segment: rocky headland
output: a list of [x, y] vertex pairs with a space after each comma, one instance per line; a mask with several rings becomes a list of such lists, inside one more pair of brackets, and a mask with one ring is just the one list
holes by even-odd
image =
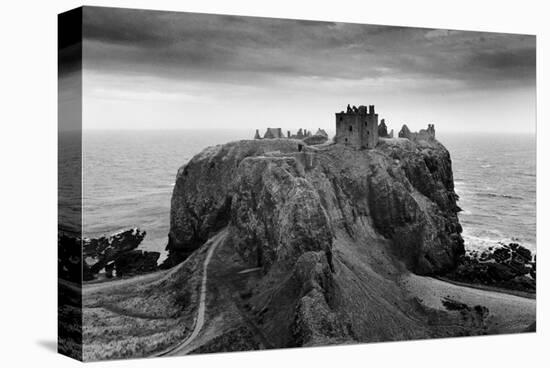
[[341, 235], [352, 238], [375, 234], [391, 242], [390, 249], [414, 272], [421, 274], [443, 273], [453, 268], [464, 250], [458, 216], [457, 196], [454, 191], [450, 155], [438, 141], [413, 142], [407, 139], [381, 139], [376, 150], [355, 150], [339, 145], [332, 145], [319, 148], [308, 147], [299, 152], [300, 141], [290, 140], [242, 141], [210, 148], [204, 151], [179, 170], [172, 198], [171, 217], [167, 264], [177, 264], [201, 245], [217, 230], [229, 225], [238, 252], [253, 265], [261, 266], [267, 271], [275, 262], [298, 259], [300, 255], [308, 251], [324, 251], [330, 263], [334, 239]]
[[374, 150], [358, 150], [337, 144], [303, 147], [298, 140], [259, 140], [234, 142], [206, 149], [179, 170], [172, 198], [167, 267], [181, 262], [221, 229], [227, 229], [226, 247], [250, 267], [262, 270], [254, 283], [247, 286], [245, 305], [255, 317], [264, 334], [273, 338], [276, 346], [299, 346], [355, 341], [372, 341], [487, 333], [489, 314], [486, 306], [475, 304], [460, 309], [460, 318], [453, 315], [457, 310], [445, 294], [440, 301], [443, 310], [422, 303], [408, 288], [409, 275], [445, 276], [451, 273], [466, 259], [460, 224], [457, 217], [458, 207], [449, 152], [436, 140], [417, 135], [412, 138], [381, 139]]
[[[204, 325], [193, 339], [171, 352], [179, 354], [413, 339], [528, 331], [535, 322], [535, 305], [532, 299], [452, 284], [432, 276], [445, 277], [464, 282], [480, 282], [468, 278], [477, 267], [465, 251], [449, 151], [428, 133], [404, 138], [380, 138], [375, 149], [361, 150], [329, 142], [311, 147], [296, 139], [267, 139], [245, 140], [207, 148], [179, 169], [171, 201], [168, 256], [155, 278], [125, 285], [123, 289], [88, 289], [83, 302], [95, 311], [108, 309], [112, 313], [124, 311], [124, 320], [118, 317], [121, 329], [126, 329], [130, 318], [151, 333], [141, 332], [131, 343], [149, 348], [121, 353], [116, 347], [116, 340], [105, 344], [101, 328], [91, 328], [86, 341], [95, 348], [85, 353], [89, 359], [149, 355], [174, 344], [174, 338], [197, 326], [193, 322], [199, 306], [199, 279], [207, 270]], [[144, 327], [144, 317], [154, 321], [175, 318], [170, 331], [171, 341], [159, 342], [152, 322]], [[511, 245], [506, 261], [515, 266], [527, 252]], [[525, 261], [514, 274], [514, 278], [524, 276], [536, 268]], [[102, 246], [94, 246], [99, 262], [109, 264]], [[482, 264], [489, 269], [502, 271], [498, 255], [490, 256], [498, 266]], [[92, 323], [99, 318], [90, 313], [83, 316]], [[216, 249], [209, 258], [207, 251], [215, 245]]]

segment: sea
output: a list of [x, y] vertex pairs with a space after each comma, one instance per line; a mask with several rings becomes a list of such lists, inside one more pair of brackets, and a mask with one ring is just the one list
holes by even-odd
[[[83, 137], [83, 232], [85, 237], [95, 237], [134, 227], [144, 230], [148, 233], [139, 248], [161, 252], [161, 262], [166, 256], [165, 249], [169, 227], [170, 200], [178, 168], [185, 164], [196, 154], [206, 147], [235, 140], [251, 138], [254, 132], [237, 130], [137, 131], [85, 131]], [[461, 197], [458, 203], [462, 210], [459, 214], [466, 248], [482, 250], [502, 242], [517, 242], [536, 252], [536, 135], [476, 134], [438, 134], [438, 140], [444, 144], [451, 153], [456, 193]]]
[[459, 219], [463, 229], [463, 237], [467, 249], [483, 250], [501, 242], [506, 243], [517, 242], [536, 253], [536, 136], [525, 134], [443, 134], [437, 137], [440, 142], [444, 144], [451, 154], [455, 189], [460, 198], [458, 204], [462, 210], [459, 214]]

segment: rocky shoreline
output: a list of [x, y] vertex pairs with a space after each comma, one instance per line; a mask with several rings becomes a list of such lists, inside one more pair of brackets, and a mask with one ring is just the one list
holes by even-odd
[[145, 251], [137, 249], [145, 237], [147, 233], [137, 228], [132, 228], [96, 238], [82, 238], [65, 234], [60, 235], [58, 241], [58, 263], [59, 277], [64, 280], [79, 283], [82, 274], [82, 281], [86, 282], [131, 277], [153, 272], [159, 270], [157, 262], [160, 256], [160, 252]]
[[135, 276], [156, 271], [158, 270], [157, 262], [160, 256], [160, 252], [150, 252], [137, 249], [140, 244], [146, 236], [146, 232], [136, 228], [125, 230], [110, 235], [97, 238], [84, 238], [82, 241], [83, 255], [84, 259], [83, 266], [83, 275], [84, 281], [91, 281], [97, 279], [100, 273], [104, 272], [106, 279]]
[[536, 293], [536, 256], [533, 256], [530, 250], [516, 243], [508, 243], [510, 244], [499, 243], [496, 247], [491, 247], [484, 251], [467, 251], [465, 255], [461, 256], [455, 269], [443, 276], [448, 279], [468, 284], [488, 286], [531, 293]]

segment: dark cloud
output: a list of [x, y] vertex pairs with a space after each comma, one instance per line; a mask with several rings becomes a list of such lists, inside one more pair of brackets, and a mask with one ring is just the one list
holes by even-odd
[[491, 70], [498, 70], [504, 73], [512, 73], [516, 71], [523, 71], [527, 73], [534, 72], [536, 65], [536, 52], [534, 48], [517, 48], [519, 49], [506, 50], [484, 51], [478, 53], [472, 56], [471, 62], [483, 68]]
[[82, 21], [83, 17], [82, 12], [82, 8], [77, 8], [58, 15], [58, 74], [61, 79], [71, 74], [78, 73], [80, 72], [82, 63]]
[[238, 83], [254, 83], [279, 77], [306, 77], [350, 79], [379, 78], [445, 79], [459, 82], [465, 86], [483, 87], [502, 82], [518, 84], [533, 83], [535, 70], [535, 36], [368, 25], [186, 13], [86, 7], [84, 13], [85, 67], [105, 73], [145, 74], [175, 79], [222, 80]]

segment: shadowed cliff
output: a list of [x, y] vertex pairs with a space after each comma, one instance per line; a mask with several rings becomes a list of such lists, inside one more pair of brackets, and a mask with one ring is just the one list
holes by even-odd
[[441, 273], [453, 267], [458, 257], [464, 253], [453, 182], [450, 155], [438, 141], [425, 141], [413, 142], [407, 139], [382, 139], [375, 150], [356, 150], [339, 145], [329, 145], [321, 147], [306, 147], [298, 153], [299, 140], [259, 140], [234, 142], [206, 149], [179, 170], [172, 198], [170, 240], [167, 248], [169, 255], [166, 265], [178, 264], [220, 228], [229, 226], [234, 239], [235, 249], [253, 265], [259, 265], [267, 271], [277, 261], [294, 260], [308, 250], [321, 250], [330, 255], [336, 231], [343, 231], [353, 239], [365, 231], [375, 233], [390, 241], [392, 251], [403, 260], [411, 271], [421, 274]]

